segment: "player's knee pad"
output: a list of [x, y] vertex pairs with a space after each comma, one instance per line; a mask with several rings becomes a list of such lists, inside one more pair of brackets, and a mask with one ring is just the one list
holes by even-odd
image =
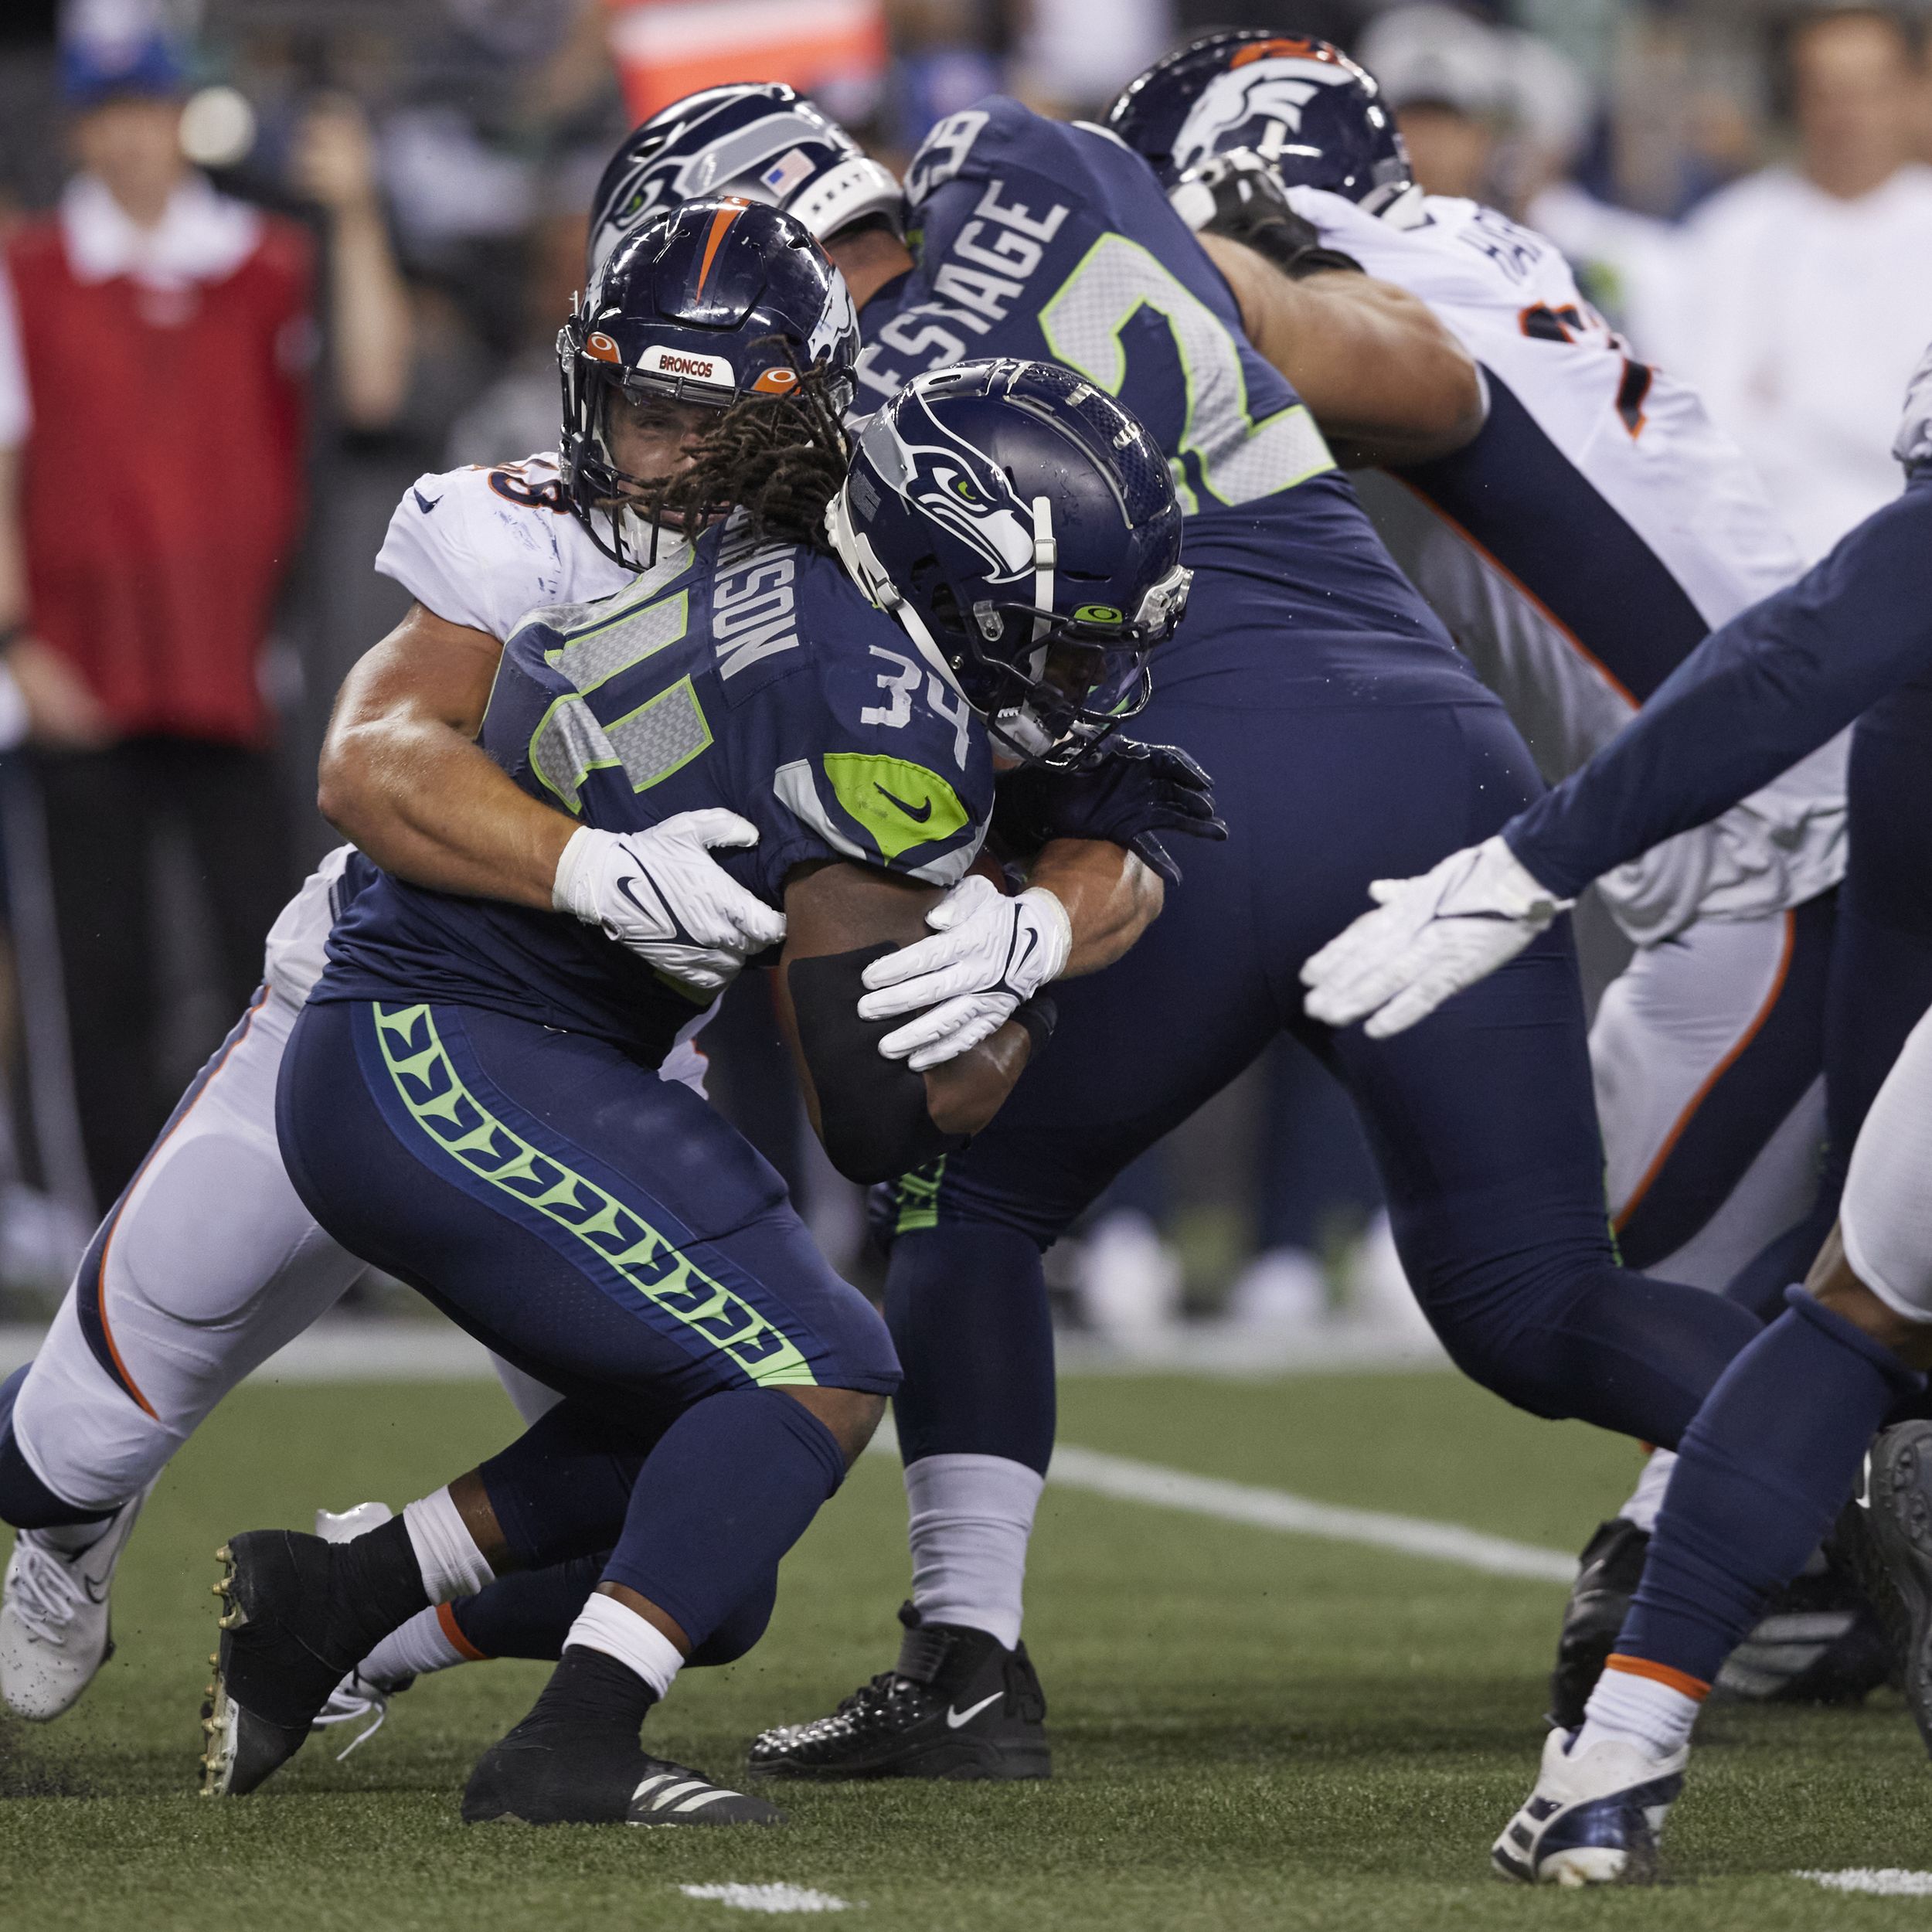
[[19, 1445], [13, 1425], [15, 1400], [29, 1370], [23, 1366], [0, 1385], [0, 1519], [17, 1529], [40, 1529], [103, 1519], [113, 1510], [81, 1509], [54, 1493], [32, 1469]]

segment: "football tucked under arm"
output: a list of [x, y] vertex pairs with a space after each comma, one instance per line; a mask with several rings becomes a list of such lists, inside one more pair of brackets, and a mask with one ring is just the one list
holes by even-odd
[[866, 966], [925, 930], [924, 916], [943, 896], [938, 889], [869, 867], [836, 861], [798, 867], [785, 883], [787, 938], [777, 973], [780, 1015], [792, 1046], [812, 1124], [835, 1168], [861, 1184], [888, 1179], [961, 1146], [992, 1118], [1053, 1023], [1050, 1005], [1041, 1000], [1002, 1023], [972, 1049], [923, 1073], [881, 1053], [879, 1044], [893, 1022], [862, 1019], [858, 1010]]

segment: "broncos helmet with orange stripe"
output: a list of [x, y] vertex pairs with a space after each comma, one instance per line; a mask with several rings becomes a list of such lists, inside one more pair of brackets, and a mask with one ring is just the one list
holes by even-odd
[[1217, 32], [1162, 58], [1128, 86], [1107, 112], [1107, 128], [1148, 159], [1170, 192], [1185, 175], [1213, 156], [1244, 149], [1260, 156], [1284, 185], [1307, 185], [1337, 193], [1401, 226], [1412, 210], [1419, 214], [1421, 196], [1395, 122], [1374, 77], [1327, 41], [1244, 29]]
[[808, 372], [816, 370], [833, 408], [849, 407], [859, 342], [855, 315], [845, 283], [802, 225], [776, 209], [728, 197], [697, 200], [654, 215], [616, 249], [594, 279], [557, 338], [564, 403], [561, 457], [573, 509], [600, 549], [627, 568], [644, 567], [635, 541], [652, 537], [631, 505], [645, 487], [614, 461], [607, 433], [611, 399], [662, 397], [723, 410], [745, 398], [784, 399], [795, 392]]
[[900, 182], [883, 165], [871, 158], [845, 131], [787, 85], [764, 83], [723, 85], [688, 96], [664, 108], [632, 131], [607, 167], [594, 199], [590, 230], [589, 263], [594, 274], [621, 240], [655, 212], [699, 196], [730, 194], [776, 206], [795, 216], [821, 241], [861, 219], [876, 217], [903, 236], [905, 198]]

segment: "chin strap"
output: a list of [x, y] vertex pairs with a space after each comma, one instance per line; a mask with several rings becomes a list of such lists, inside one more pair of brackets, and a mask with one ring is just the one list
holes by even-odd
[[[1036, 614], [1032, 641], [1036, 646], [1041, 645], [1047, 635], [1053, 612], [1057, 560], [1057, 543], [1053, 533], [1052, 499], [1043, 494], [1033, 498], [1035, 586], [1033, 601]], [[1035, 666], [1036, 681], [1043, 673], [1043, 663]]]

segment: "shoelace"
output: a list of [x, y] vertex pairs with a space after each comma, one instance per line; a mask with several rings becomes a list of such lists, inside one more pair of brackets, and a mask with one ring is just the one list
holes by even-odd
[[337, 1755], [336, 1762], [342, 1761], [379, 1730], [385, 1723], [389, 1702], [389, 1692], [352, 1672], [332, 1693], [328, 1702], [311, 1721], [311, 1729], [352, 1723], [373, 1713], [372, 1720]]
[[15, 1568], [9, 1596], [16, 1617], [31, 1635], [54, 1648], [64, 1648], [66, 1633], [78, 1609], [90, 1600], [79, 1574], [78, 1558], [70, 1565], [26, 1532], [15, 1539], [19, 1559]]

